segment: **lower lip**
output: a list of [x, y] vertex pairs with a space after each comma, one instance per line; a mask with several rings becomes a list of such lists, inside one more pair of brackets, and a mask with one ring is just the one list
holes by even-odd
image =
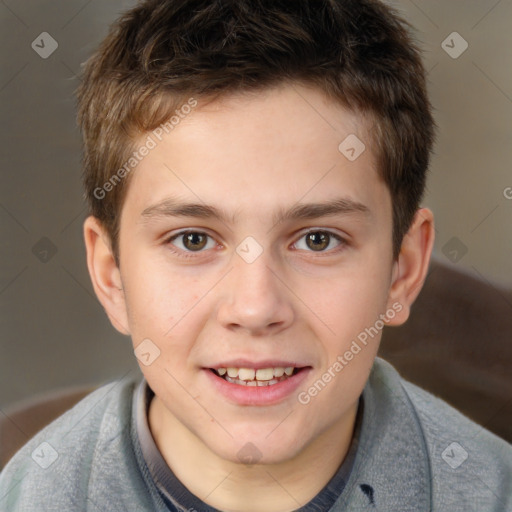
[[240, 405], [272, 405], [278, 403], [293, 394], [306, 378], [312, 368], [308, 367], [302, 369], [288, 378], [273, 385], [263, 386], [248, 386], [231, 383], [225, 380], [209, 369], [203, 369], [215, 388], [230, 401]]

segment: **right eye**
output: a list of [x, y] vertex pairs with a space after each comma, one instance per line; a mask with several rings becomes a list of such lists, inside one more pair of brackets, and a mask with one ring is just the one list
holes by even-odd
[[170, 247], [171, 251], [180, 257], [187, 258], [194, 257], [192, 253], [199, 252], [205, 252], [201, 250], [207, 246], [208, 238], [212, 240], [212, 244], [211, 248], [215, 247], [215, 243], [211, 237], [206, 233], [198, 231], [186, 230], [172, 235], [166, 239], [166, 243], [170, 244], [170, 246], [176, 246], [173, 242], [176, 240], [181, 242], [182, 248], [177, 247], [180, 250], [176, 250]]

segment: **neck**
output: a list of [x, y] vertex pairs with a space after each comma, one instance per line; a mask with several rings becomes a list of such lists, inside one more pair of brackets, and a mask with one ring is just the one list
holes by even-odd
[[155, 396], [150, 404], [149, 413], [149, 426], [156, 444], [165, 461], [182, 484], [193, 494], [212, 507], [226, 511], [249, 512], [288, 512], [300, 508], [316, 496], [336, 473], [346, 456], [352, 439], [358, 403], [357, 401], [342, 419], [323, 432], [297, 455], [277, 464], [260, 464], [246, 465], [223, 459], [210, 450], [201, 440], [167, 410], [159, 398]]

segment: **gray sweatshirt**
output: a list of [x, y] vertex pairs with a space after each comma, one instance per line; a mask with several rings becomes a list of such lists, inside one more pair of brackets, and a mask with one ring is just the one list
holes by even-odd
[[[389, 363], [377, 357], [362, 395], [364, 408], [351, 470], [342, 492], [328, 512], [365, 511], [394, 512], [432, 511], [441, 512], [512, 512], [512, 446], [464, 416], [446, 403], [402, 378]], [[165, 505], [154, 481], [143, 460], [137, 434], [134, 394], [140, 385], [136, 379], [126, 378], [103, 386], [92, 393], [30, 440], [10, 461], [0, 475], [0, 512], [35, 511], [141, 512], [174, 510]]]

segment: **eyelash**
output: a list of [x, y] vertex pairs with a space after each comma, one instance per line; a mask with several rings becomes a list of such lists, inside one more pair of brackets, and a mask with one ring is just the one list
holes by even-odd
[[[169, 246], [170, 251], [178, 256], [178, 257], [188, 259], [198, 257], [199, 254], [206, 251], [191, 251], [177, 250], [173, 248], [171, 242], [183, 235], [192, 233], [193, 234], [201, 234], [213, 239], [214, 238], [202, 231], [184, 230], [170, 236], [165, 239], [165, 244]], [[299, 241], [307, 235], [313, 233], [324, 233], [340, 242], [339, 246], [328, 251], [320, 251], [316, 254], [321, 255], [327, 253], [337, 253], [344, 249], [349, 243], [341, 236], [331, 231], [320, 229], [314, 229], [303, 233], [297, 241]], [[315, 251], [306, 251], [311, 253], [315, 254]]]

